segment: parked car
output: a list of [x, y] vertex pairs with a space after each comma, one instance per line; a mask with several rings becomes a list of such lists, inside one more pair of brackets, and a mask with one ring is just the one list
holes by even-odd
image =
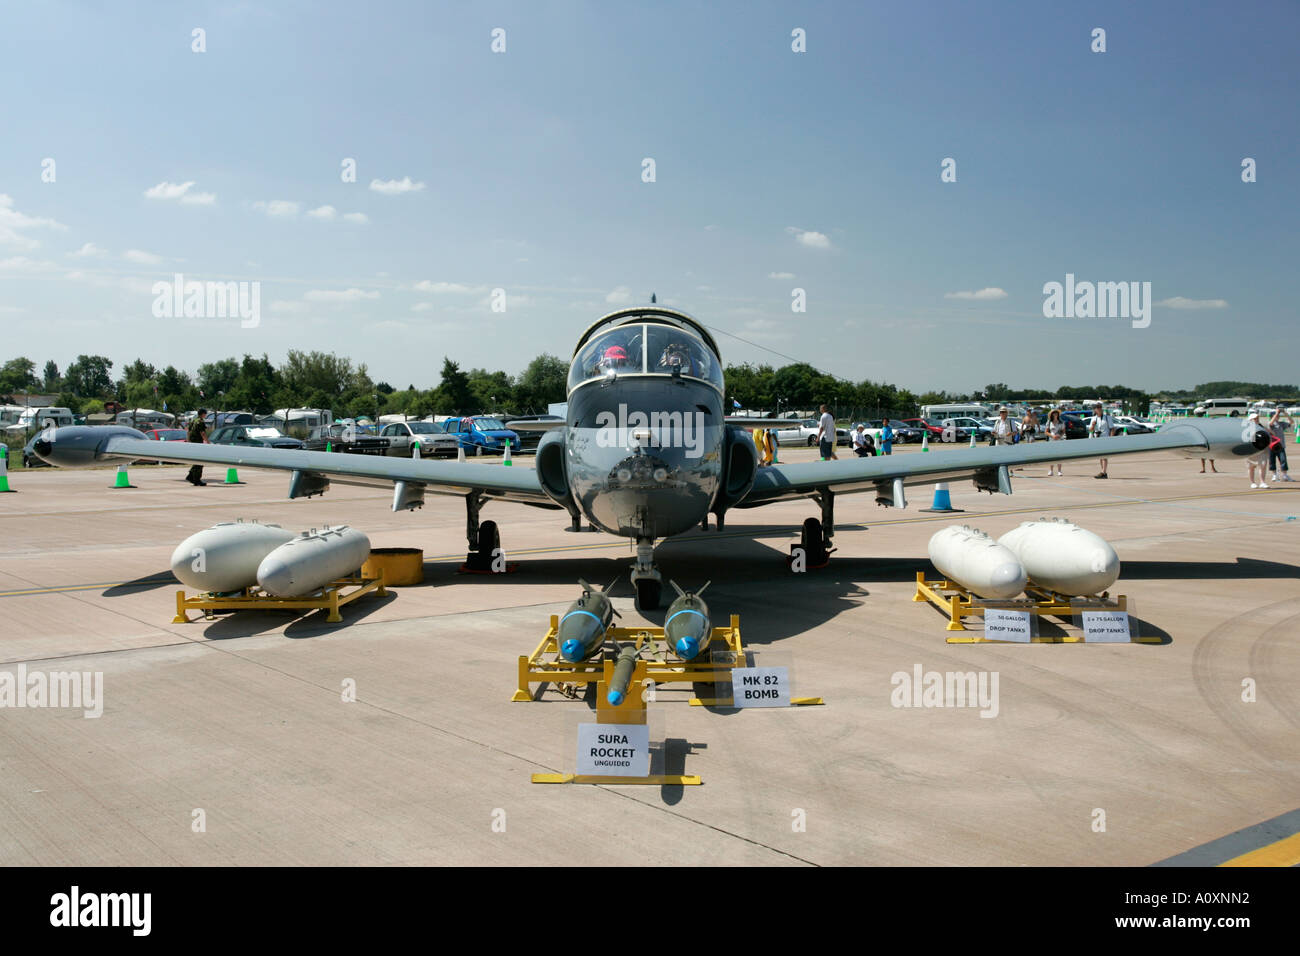
[[457, 437], [446, 433], [438, 423], [418, 421], [389, 423], [382, 428], [378, 441], [386, 442], [386, 455], [401, 457], [411, 457], [414, 444], [419, 441], [421, 457], [446, 456], [456, 456], [459, 445]]
[[[812, 447], [816, 446], [820, 426], [817, 419], [805, 419], [784, 428], [779, 428], [774, 431], [778, 445], [789, 444], [797, 444]], [[849, 445], [851, 441], [848, 429], [836, 427], [836, 445]]]
[[1088, 430], [1088, 422], [1092, 415], [1079, 412], [1067, 412], [1062, 414], [1062, 420], [1066, 425], [1066, 439], [1085, 439], [1089, 437]]
[[33, 446], [40, 436], [39, 430], [31, 437], [23, 447], [22, 452], [22, 463], [24, 468], [45, 467], [49, 465], [34, 454]]
[[315, 426], [303, 444], [304, 450], [315, 451], [329, 451], [341, 453], [382, 455], [387, 453], [389, 443], [387, 439], [374, 436], [367, 428], [353, 424], [339, 424]]
[[919, 430], [923, 436], [928, 433], [930, 442], [960, 441], [967, 436], [961, 434], [961, 430], [945, 431], [941, 425], [932, 423], [922, 418], [911, 418], [901, 420], [901, 424]]
[[[914, 426], [906, 424], [900, 420], [891, 419], [890, 424], [894, 432], [894, 443], [898, 444], [909, 443], [920, 443], [922, 438], [922, 431]], [[874, 439], [879, 443], [879, 434], [883, 427], [883, 419], [881, 420], [872, 420], [865, 423], [868, 431], [872, 432]]]
[[[188, 434], [185, 429], [177, 428], [153, 428], [149, 429], [140, 429], [145, 438], [156, 441], [188, 441]], [[146, 459], [137, 459], [132, 464], [160, 464], [158, 460]]]
[[448, 419], [441, 423], [445, 432], [455, 437], [459, 444], [469, 454], [499, 453], [504, 451], [506, 440], [510, 441], [512, 450], [520, 448], [519, 435], [505, 426], [503, 422], [492, 416], [471, 416], [469, 417]]
[[1113, 421], [1116, 427], [1126, 434], [1148, 434], [1156, 431], [1158, 427], [1134, 417], [1125, 415], [1113, 416]]
[[287, 436], [275, 428], [262, 426], [237, 425], [217, 429], [208, 440], [215, 444], [237, 445], [257, 447], [270, 447], [282, 449], [301, 449], [304, 444], [301, 440]]
[[976, 435], [977, 441], [986, 441], [991, 443], [993, 439], [992, 425], [981, 420], [965, 417], [943, 419], [941, 423], [943, 428], [953, 427], [960, 430], [964, 430], [967, 436], [967, 441], [972, 433]]

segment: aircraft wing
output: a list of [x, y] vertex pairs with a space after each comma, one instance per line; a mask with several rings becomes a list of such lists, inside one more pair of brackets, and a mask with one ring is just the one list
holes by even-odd
[[506, 422], [506, 427], [517, 432], [521, 431], [534, 432], [541, 431], [543, 432], [563, 428], [566, 423], [564, 418], [556, 416], [540, 416], [540, 417], [510, 420]]
[[928, 453], [774, 465], [759, 468], [751, 491], [736, 507], [744, 508], [813, 495], [829, 490], [839, 495], [873, 491], [891, 501], [895, 482], [901, 480], [905, 487], [972, 479], [978, 489], [1011, 493], [1008, 469], [1031, 464], [1084, 459], [1112, 458], [1140, 452], [1205, 449], [1208, 456], [1210, 447], [1250, 445], [1241, 422], [1205, 420], [1193, 424], [1168, 426], [1153, 434], [1052, 442], [1044, 441], [1014, 445], [936, 450]]
[[[385, 487], [400, 482], [421, 486], [429, 493], [463, 496], [478, 491], [487, 499], [517, 501], [547, 507], [559, 507], [540, 487], [535, 469], [474, 462], [461, 462], [241, 446], [158, 441], [117, 435], [108, 438], [98, 450], [101, 457], [135, 458], [187, 464], [271, 469], [312, 477], [320, 476], [340, 484]], [[305, 490], [311, 485], [294, 476], [290, 488], [290, 497], [317, 492]], [[53, 449], [58, 450], [57, 437]]]

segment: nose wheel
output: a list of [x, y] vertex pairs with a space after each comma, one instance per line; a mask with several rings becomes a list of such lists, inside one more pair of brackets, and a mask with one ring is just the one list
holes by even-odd
[[657, 609], [660, 605], [661, 599], [662, 581], [647, 578], [636, 581], [636, 608], [641, 611]]
[[636, 557], [631, 579], [636, 592], [636, 606], [639, 611], [655, 610], [659, 607], [662, 588], [662, 578], [660, 573], [653, 565], [653, 539], [639, 538], [636, 545]]

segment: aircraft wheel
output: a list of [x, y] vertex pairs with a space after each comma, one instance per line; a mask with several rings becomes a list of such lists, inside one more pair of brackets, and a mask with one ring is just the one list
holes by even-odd
[[498, 527], [494, 521], [489, 520], [481, 523], [479, 529], [479, 545], [475, 552], [478, 566], [484, 569], [490, 569], [495, 555], [500, 547], [500, 537]]
[[823, 537], [821, 522], [816, 518], [807, 518], [803, 524], [801, 534], [801, 546], [805, 554], [808, 565], [815, 566], [823, 564], [827, 558]]
[[644, 578], [635, 582], [636, 592], [636, 606], [639, 611], [654, 610], [659, 608], [661, 595], [661, 581], [649, 578]]

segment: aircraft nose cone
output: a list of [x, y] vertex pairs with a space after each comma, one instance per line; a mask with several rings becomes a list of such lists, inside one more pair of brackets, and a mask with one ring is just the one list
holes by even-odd
[[582, 648], [581, 642], [575, 639], [568, 639], [561, 644], [561, 654], [568, 662], [576, 662], [581, 660]]
[[52, 442], [44, 438], [39, 438], [33, 445], [33, 449], [34, 453], [43, 458], [49, 455], [52, 449]]
[[678, 656], [685, 660], [690, 660], [694, 658], [698, 652], [698, 644], [694, 639], [687, 637], [683, 637], [676, 643], [676, 649]]

